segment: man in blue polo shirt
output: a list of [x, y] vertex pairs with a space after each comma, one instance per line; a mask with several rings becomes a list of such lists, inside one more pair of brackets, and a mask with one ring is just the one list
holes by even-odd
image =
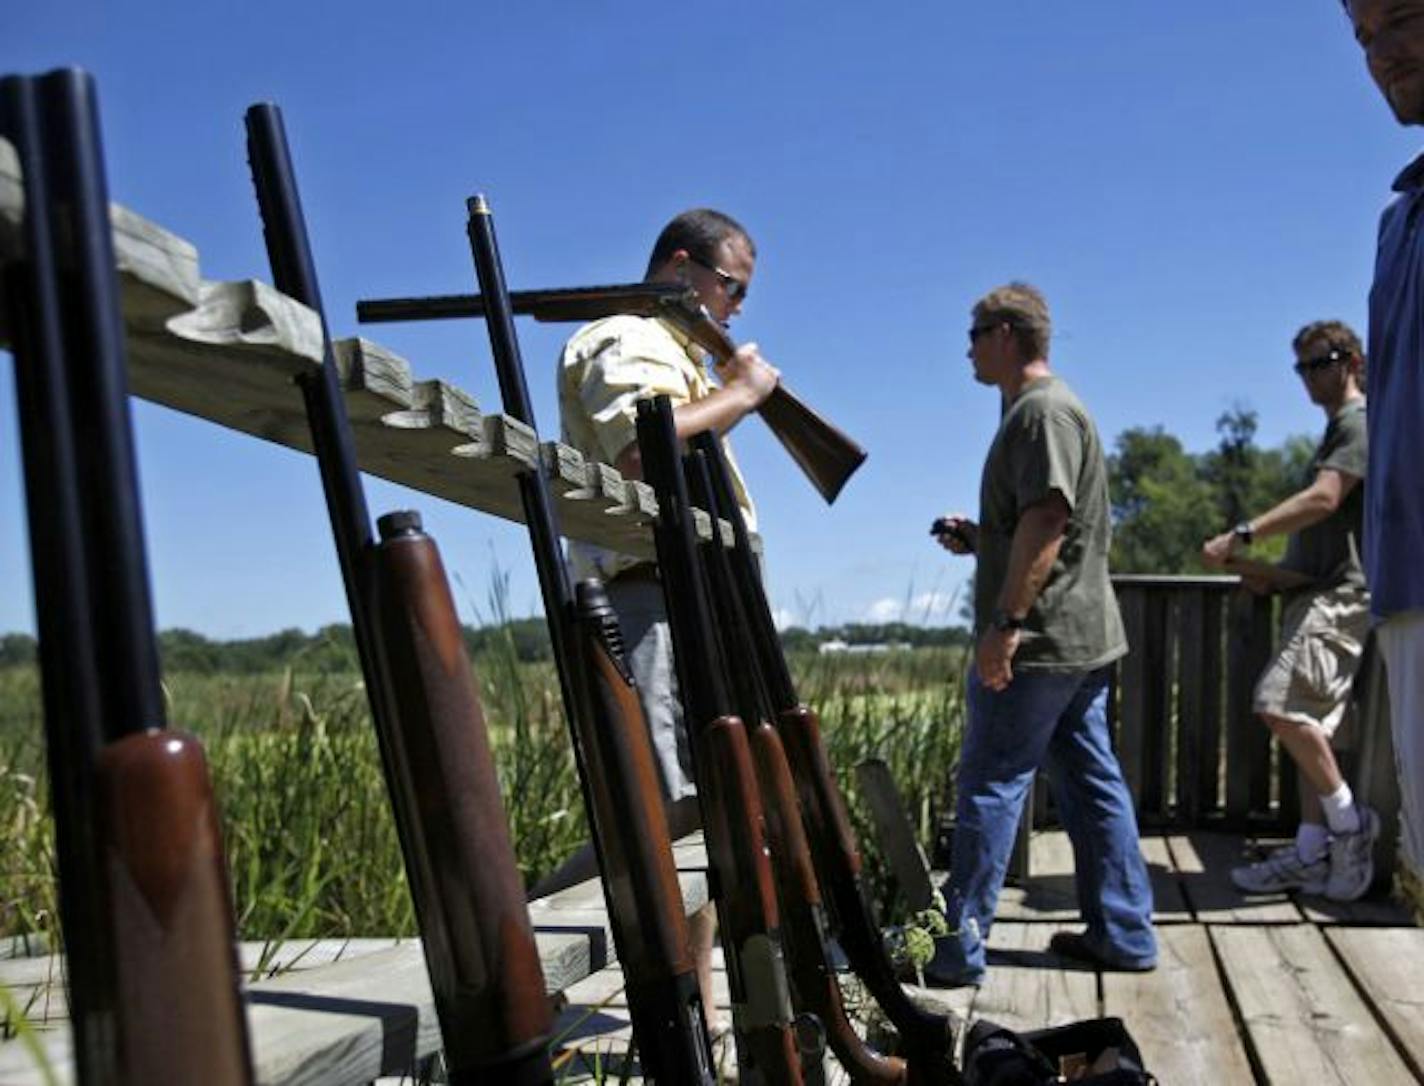
[[[1421, 154], [1394, 180], [1395, 197], [1381, 217], [1374, 281], [1369, 301], [1368, 386], [1370, 401], [1370, 442], [1365, 489], [1364, 562], [1377, 628], [1378, 643], [1387, 668], [1394, 739], [1402, 796], [1401, 818], [1405, 856], [1415, 873], [1424, 873], [1424, 236], [1418, 231], [1424, 207], [1424, 158]], [[1424, 4], [1416, 0], [1347, 0], [1346, 6], [1372, 76], [1400, 124], [1424, 126]]]

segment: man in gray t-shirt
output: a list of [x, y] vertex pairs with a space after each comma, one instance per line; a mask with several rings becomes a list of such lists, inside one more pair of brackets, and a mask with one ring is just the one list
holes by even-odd
[[925, 978], [937, 985], [978, 984], [985, 973], [985, 945], [1028, 788], [1039, 765], [1047, 769], [1060, 815], [1073, 844], [1084, 933], [1055, 933], [1049, 949], [1100, 968], [1139, 971], [1155, 967], [1156, 945], [1151, 922], [1152, 895], [1140, 849], [1132, 800], [1111, 745], [1106, 716], [1110, 664], [1127, 650], [1107, 567], [1110, 531], [1106, 468], [1098, 434], [1084, 406], [1048, 366], [1049, 315], [1042, 294], [1027, 284], [1013, 283], [990, 292], [973, 307], [969, 354], [977, 381], [998, 387], [1005, 408], [982, 472], [979, 522], [955, 514], [942, 518], [934, 526], [941, 543], [954, 553], [976, 553], [976, 655], [967, 690], [968, 717], [956, 779], [956, 816], [951, 874], [943, 887], [952, 934], [939, 938]]
[[[1361, 480], [1366, 476], [1368, 451], [1362, 378], [1363, 350], [1356, 333], [1339, 321], [1321, 321], [1303, 327], [1294, 338], [1295, 368], [1310, 399], [1325, 413], [1328, 426], [1312, 461], [1309, 484], [1271, 509], [1204, 543], [1203, 562], [1242, 573], [1245, 584], [1257, 592], [1284, 591], [1279, 650], [1258, 680], [1253, 709], [1294, 760], [1302, 778], [1300, 822], [1294, 842], [1273, 851], [1261, 861], [1232, 870], [1232, 879], [1241, 890], [1264, 893], [1295, 889], [1348, 901], [1364, 895], [1373, 880], [1372, 846], [1381, 829], [1377, 814], [1355, 800], [1339, 769], [1329, 742], [1343, 717], [1369, 625], [1369, 601], [1359, 554], [1363, 516]], [[1237, 552], [1257, 537], [1289, 533], [1285, 557], [1275, 566], [1238, 560]]]

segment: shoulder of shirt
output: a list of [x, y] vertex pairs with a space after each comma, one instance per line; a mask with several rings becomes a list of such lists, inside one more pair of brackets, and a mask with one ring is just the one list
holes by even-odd
[[596, 320], [578, 329], [566, 342], [561, 358], [566, 365], [598, 355], [615, 344], [636, 349], [668, 349], [681, 350], [682, 346], [663, 322], [658, 319], [627, 314], [619, 314]]

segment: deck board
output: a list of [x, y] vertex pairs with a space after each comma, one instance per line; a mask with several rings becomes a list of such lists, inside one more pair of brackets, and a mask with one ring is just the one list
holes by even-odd
[[1174, 924], [1158, 928], [1159, 966], [1153, 974], [1102, 973], [1104, 1014], [1123, 1018], [1142, 1052], [1145, 1063], [1162, 1083], [1212, 1083], [1225, 1086], [1255, 1082], [1246, 1051], [1233, 1017], [1205, 929], [1199, 925]]
[[989, 936], [990, 966], [985, 983], [971, 1002], [971, 1017], [988, 1019], [1015, 1030], [1039, 1028], [1098, 1016], [1098, 988], [1096, 975], [1091, 969], [1063, 968], [1063, 962], [1046, 949], [1053, 932], [1067, 929], [1063, 925], [1006, 921], [994, 923]]
[[[1217, 833], [1143, 838], [1156, 893], [1160, 967], [1151, 974], [1116, 974], [1069, 966], [1046, 950], [1053, 932], [1078, 926], [1071, 904], [1031, 890], [1008, 902], [990, 933], [990, 971], [984, 988], [928, 993], [967, 1018], [988, 1018], [1014, 1028], [1029, 1029], [1107, 1014], [1123, 1017], [1150, 1067], [1164, 1083], [1285, 1081], [1390, 1083], [1424, 1080], [1424, 1004], [1417, 979], [1424, 975], [1424, 931], [1406, 923], [1380, 928], [1379, 921], [1401, 912], [1378, 898], [1333, 916], [1311, 899], [1245, 898], [1229, 888], [1228, 869], [1242, 854], [1244, 840]], [[333, 1082], [391, 1067], [394, 1053], [407, 1062], [436, 1043], [418, 942], [369, 939], [292, 942], [279, 947], [268, 966], [283, 975], [249, 985], [260, 1082]], [[594, 1068], [620, 1070], [631, 1036], [621, 975], [615, 963], [567, 985], [558, 1053], [569, 1084], [596, 1081]], [[598, 886], [588, 883], [532, 907], [547, 974], [580, 978], [600, 961], [598, 932], [606, 931]], [[0, 979], [16, 994], [43, 993], [56, 972], [55, 958], [0, 959]], [[1035, 878], [1072, 880], [1066, 837], [1046, 830], [1033, 836]], [[41, 1082], [19, 1044], [0, 1044], [0, 1082]], [[73, 1080], [63, 1022], [38, 1035], [64, 1083]], [[676, 848], [686, 891], [705, 893], [698, 842], [686, 840]], [[719, 1014], [728, 1014], [726, 978], [718, 951], [715, 981]], [[251, 974], [263, 949], [260, 944], [243, 947], [244, 968]], [[733, 1046], [725, 1041], [717, 1055], [729, 1071], [734, 1061]], [[358, 959], [375, 954], [376, 976]]]
[[1286, 1083], [1401, 1084], [1418, 1082], [1313, 924], [1287, 925], [1220, 925], [1209, 929], [1256, 1056], [1268, 1081]]
[[1203, 923], [1221, 924], [1300, 923], [1304, 918], [1299, 908], [1286, 894], [1245, 896], [1230, 883], [1229, 870], [1244, 861], [1241, 837], [1211, 832], [1192, 832], [1168, 836], [1167, 841], [1183, 892], [1196, 920]]
[[1331, 944], [1379, 1014], [1401, 1049], [1401, 1054], [1420, 1080], [1424, 1082], [1424, 986], [1424, 930], [1417, 928], [1357, 928], [1329, 927], [1324, 930], [1325, 938]]

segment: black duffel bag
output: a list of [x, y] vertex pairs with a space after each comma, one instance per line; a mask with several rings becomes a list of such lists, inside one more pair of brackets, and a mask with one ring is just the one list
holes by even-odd
[[1018, 1034], [991, 1021], [979, 1019], [971, 1029], [965, 1043], [963, 1063], [965, 1086], [1048, 1086], [1060, 1083], [1081, 1083], [1085, 1086], [1154, 1086], [1156, 1080], [1143, 1066], [1140, 1051], [1120, 1018], [1107, 1017]]

